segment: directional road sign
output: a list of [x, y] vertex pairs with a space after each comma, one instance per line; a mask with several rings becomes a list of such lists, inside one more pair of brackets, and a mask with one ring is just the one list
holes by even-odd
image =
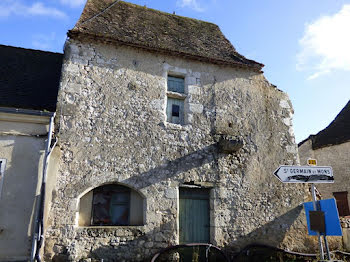
[[334, 183], [333, 171], [331, 167], [323, 166], [286, 166], [282, 165], [273, 173], [281, 182], [286, 183]]

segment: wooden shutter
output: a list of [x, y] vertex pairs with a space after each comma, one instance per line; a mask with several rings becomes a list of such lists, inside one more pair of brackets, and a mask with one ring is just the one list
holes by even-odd
[[[184, 100], [171, 98], [168, 97], [167, 100], [167, 121], [171, 123], [179, 124], [183, 124], [184, 122]], [[173, 112], [174, 110], [172, 109], [175, 109], [175, 112]]]
[[180, 93], [184, 93], [184, 78], [183, 78], [168, 76], [168, 91], [170, 91]]
[[342, 192], [335, 192], [333, 193], [334, 197], [336, 200], [338, 211], [340, 216], [346, 216], [350, 215], [350, 211], [349, 208], [347, 194], [349, 193], [346, 191]]

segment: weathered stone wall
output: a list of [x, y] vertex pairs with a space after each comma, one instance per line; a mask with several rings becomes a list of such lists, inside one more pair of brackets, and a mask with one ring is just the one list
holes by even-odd
[[[46, 233], [46, 262], [53, 258], [74, 261], [96, 259], [107, 261], [141, 261], [153, 254], [161, 248], [179, 243], [178, 202], [179, 187], [189, 181], [210, 188], [210, 236], [212, 244], [236, 250], [249, 243], [258, 242], [301, 250], [306, 232], [300, 206], [306, 194], [305, 187], [301, 185], [283, 185], [272, 174], [279, 164], [294, 164], [298, 162], [291, 121], [292, 109], [288, 96], [268, 83], [261, 73], [240, 69], [215, 65], [160, 55], [122, 46], [70, 40], [66, 43], [64, 65], [58, 105], [59, 123], [59, 145], [62, 155], [50, 217], [51, 224]], [[117, 182], [137, 190], [145, 199], [145, 225], [124, 227], [78, 227], [79, 198], [92, 189], [106, 183]], [[168, 73], [185, 77], [185, 126], [166, 123], [166, 81]], [[220, 153], [217, 143], [222, 134], [243, 141], [243, 148], [234, 154]]]
[[[333, 170], [334, 178], [334, 184], [318, 184], [317, 187], [321, 194], [323, 199], [332, 198], [333, 196], [333, 192], [349, 191], [350, 186], [350, 182], [349, 178], [350, 174], [350, 164], [349, 160], [350, 150], [350, 142], [345, 143], [337, 145], [334, 145], [314, 150], [312, 150], [312, 144], [311, 140], [308, 140], [299, 147], [299, 154], [301, 163], [305, 165], [308, 158], [313, 158], [317, 159], [317, 164], [320, 166], [331, 166]], [[350, 192], [348, 195], [348, 201], [350, 204]]]

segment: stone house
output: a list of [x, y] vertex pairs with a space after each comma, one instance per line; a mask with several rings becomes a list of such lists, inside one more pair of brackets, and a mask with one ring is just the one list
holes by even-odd
[[[62, 61], [62, 54], [20, 48], [0, 45], [0, 132], [0, 163], [1, 167], [0, 178], [0, 261], [28, 261], [34, 247], [32, 241], [35, 229], [34, 225], [39, 211], [40, 196], [46, 147], [50, 122], [53, 123], [53, 118], [55, 113]], [[50, 166], [50, 170], [54, 170], [54, 166]]]
[[282, 185], [272, 174], [279, 164], [298, 164], [298, 157], [292, 127], [292, 107], [288, 96], [267, 81], [263, 75], [262, 65], [239, 54], [215, 24], [170, 14], [120, 1], [102, 0], [88, 0], [79, 21], [69, 32], [65, 47], [57, 109], [57, 128], [58, 146], [57, 155], [58, 172], [48, 179], [55, 180], [46, 233], [45, 261], [144, 261], [162, 248], [180, 243], [208, 242], [233, 252], [251, 243], [262, 243], [302, 251], [306, 233], [300, 206], [307, 194], [304, 185]]

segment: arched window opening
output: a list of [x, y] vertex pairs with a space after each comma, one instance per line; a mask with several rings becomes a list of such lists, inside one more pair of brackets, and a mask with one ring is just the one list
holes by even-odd
[[139, 193], [127, 187], [114, 184], [99, 186], [86, 194], [80, 199], [79, 214], [79, 226], [114, 226], [143, 225], [143, 199]]

